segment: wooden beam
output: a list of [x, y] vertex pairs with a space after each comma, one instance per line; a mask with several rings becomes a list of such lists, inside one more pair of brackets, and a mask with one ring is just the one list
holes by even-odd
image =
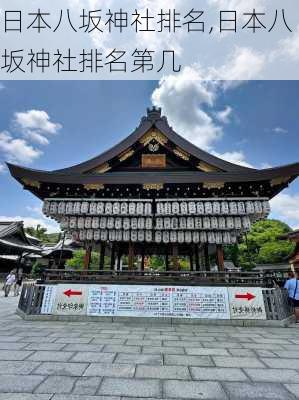
[[174, 244], [173, 247], [173, 255], [172, 259], [173, 263], [173, 269], [177, 271], [178, 269], [179, 271], [179, 267], [178, 252], [178, 248], [176, 244]]
[[110, 270], [113, 271], [115, 267], [115, 243], [112, 243], [111, 245], [111, 249], [110, 264]]

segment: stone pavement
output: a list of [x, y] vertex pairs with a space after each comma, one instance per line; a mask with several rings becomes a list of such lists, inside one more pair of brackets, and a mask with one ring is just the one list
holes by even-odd
[[0, 400], [97, 400], [212, 399], [216, 400], [259, 399], [289, 400], [299, 398], [299, 325], [288, 328], [248, 328], [221, 326], [194, 326], [190, 325], [166, 326], [162, 324], [139, 324], [100, 322], [70, 322], [24, 321], [14, 314], [18, 300], [12, 297], [4, 298], [1, 291], [0, 304]]

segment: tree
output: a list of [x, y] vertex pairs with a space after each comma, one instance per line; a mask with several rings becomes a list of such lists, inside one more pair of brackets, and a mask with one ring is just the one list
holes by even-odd
[[[66, 261], [66, 266], [70, 268], [71, 269], [78, 270], [82, 270], [84, 266], [85, 250], [80, 249], [75, 251], [72, 258]], [[91, 255], [90, 269], [98, 269], [99, 263], [99, 254], [95, 252], [92, 252]]]
[[36, 227], [29, 227], [25, 228], [25, 232], [30, 235], [36, 238], [41, 240], [44, 243], [56, 243], [60, 240], [61, 234], [62, 233], [58, 233], [48, 234], [47, 232], [47, 228], [42, 227], [39, 223]]
[[225, 251], [226, 256], [233, 261], [237, 265], [245, 269], [251, 269], [257, 264], [285, 263], [287, 257], [292, 251], [294, 247], [292, 243], [285, 240], [280, 240], [279, 237], [291, 231], [291, 228], [286, 224], [280, 221], [268, 219], [266, 220], [256, 222], [252, 227], [251, 231], [243, 238], [243, 242], [236, 246], [228, 246]]

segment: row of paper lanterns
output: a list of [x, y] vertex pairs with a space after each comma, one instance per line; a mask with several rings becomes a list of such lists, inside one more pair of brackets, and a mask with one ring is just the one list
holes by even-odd
[[223, 231], [225, 232], [217, 231], [165, 231], [135, 230], [126, 231], [120, 230], [103, 230], [83, 229], [85, 230], [73, 231], [72, 234], [74, 240], [87, 241], [97, 241], [126, 242], [145, 242], [152, 243], [150, 242], [161, 243], [185, 243], [190, 244], [190, 243], [229, 244], [237, 243], [237, 236], [235, 232]]

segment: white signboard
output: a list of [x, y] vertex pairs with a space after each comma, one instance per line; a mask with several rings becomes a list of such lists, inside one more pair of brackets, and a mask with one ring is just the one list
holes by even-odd
[[87, 315], [94, 316], [117, 316], [162, 317], [197, 318], [224, 319], [230, 319], [227, 288], [219, 287], [197, 287], [175, 286], [150, 286], [146, 285], [142, 286], [128, 285], [97, 285], [90, 286], [88, 300]]
[[87, 285], [71, 284], [59, 284], [57, 287], [57, 291], [56, 298], [54, 303], [53, 314], [60, 315], [85, 315], [87, 309], [88, 287]]
[[262, 288], [257, 288], [231, 287], [228, 288], [230, 309], [231, 319], [267, 319], [266, 315], [264, 302], [263, 297]]
[[49, 285], [45, 286], [45, 288], [44, 293], [41, 310], [41, 314], [52, 314], [53, 306], [55, 299], [57, 286], [53, 285]]

